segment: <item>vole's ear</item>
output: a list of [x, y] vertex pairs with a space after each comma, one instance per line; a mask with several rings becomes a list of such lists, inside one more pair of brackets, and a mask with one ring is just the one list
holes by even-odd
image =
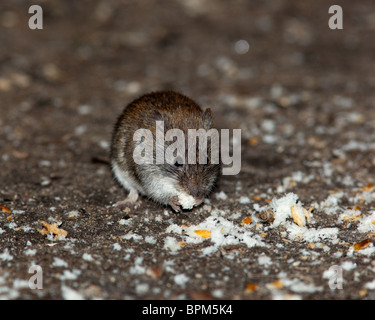
[[210, 129], [212, 126], [212, 116], [211, 109], [209, 108], [207, 108], [203, 113], [202, 117], [205, 130], [206, 129]]
[[145, 114], [144, 116], [146, 120], [150, 125], [150, 126], [154, 126], [156, 123], [156, 121], [162, 121], [164, 120], [162, 114], [157, 110], [150, 110], [148, 114], [147, 115]]
[[152, 115], [152, 119], [155, 121], [162, 121], [163, 119], [162, 115], [161, 114], [158, 110], [153, 110], [152, 113], [153, 113]]

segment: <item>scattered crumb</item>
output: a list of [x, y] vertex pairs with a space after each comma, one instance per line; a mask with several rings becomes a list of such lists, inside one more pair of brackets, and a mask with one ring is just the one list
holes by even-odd
[[[52, 235], [52, 237], [55, 240], [63, 240], [65, 239], [67, 235], [67, 231], [63, 229], [58, 228], [59, 225], [56, 223], [48, 224], [48, 223], [44, 221], [40, 221], [41, 224], [43, 225], [44, 229], [37, 229], [37, 231], [41, 233], [43, 235]], [[56, 236], [53, 237], [53, 234], [54, 235]]]
[[164, 243], [164, 249], [170, 250], [170, 251], [174, 253], [179, 250], [181, 249], [181, 245], [179, 243], [176, 238], [171, 237], [167, 236]]
[[203, 238], [209, 238], [211, 235], [211, 231], [205, 230], [194, 230], [195, 233], [199, 236]]
[[221, 193], [216, 193], [216, 198], [220, 200], [227, 200], [228, 197], [224, 191], [219, 192]]
[[176, 284], [181, 286], [184, 287], [186, 283], [191, 279], [184, 274], [178, 274], [174, 277], [174, 281]]
[[184, 193], [180, 193], [178, 196], [179, 202], [180, 203], [182, 208], [185, 209], [192, 209], [194, 207], [195, 201], [194, 197], [191, 196]]

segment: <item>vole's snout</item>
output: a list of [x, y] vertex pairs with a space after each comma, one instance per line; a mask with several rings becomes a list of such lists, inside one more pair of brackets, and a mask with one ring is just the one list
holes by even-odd
[[187, 188], [188, 192], [194, 199], [194, 206], [196, 207], [200, 205], [204, 200], [205, 196], [204, 192], [202, 192], [201, 188], [194, 183], [193, 181], [189, 180], [187, 183]]

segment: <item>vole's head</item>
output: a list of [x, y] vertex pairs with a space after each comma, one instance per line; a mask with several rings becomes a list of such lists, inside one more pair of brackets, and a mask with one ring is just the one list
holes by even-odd
[[214, 186], [220, 173], [219, 154], [219, 135], [217, 130], [212, 127], [211, 109], [207, 109], [198, 115], [194, 115], [188, 122], [186, 118], [184, 124], [179, 123], [177, 127], [172, 126], [177, 124], [175, 120], [165, 119], [165, 138], [164, 149], [165, 161], [160, 167], [161, 172], [176, 181], [176, 187], [181, 194], [185, 194], [194, 198], [194, 206], [198, 206], [210, 192]]
[[[144, 186], [147, 186], [147, 194], [155, 200], [166, 204], [171, 197], [177, 198], [176, 206], [180, 205], [184, 209], [189, 209], [202, 203], [204, 199], [210, 192], [214, 186], [220, 172], [219, 155], [219, 132], [213, 128], [211, 110], [207, 109], [203, 112], [198, 106], [188, 102], [187, 106], [175, 105], [167, 109], [160, 108], [148, 109], [142, 118], [142, 125], [136, 125], [147, 131], [134, 138], [133, 159], [138, 165], [134, 165], [136, 175]], [[136, 153], [142, 157], [147, 154], [148, 158], [148, 163], [139, 164], [134, 157]]]

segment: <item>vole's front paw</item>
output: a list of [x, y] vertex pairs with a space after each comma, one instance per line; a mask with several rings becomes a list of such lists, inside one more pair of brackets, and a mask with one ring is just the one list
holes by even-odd
[[177, 196], [174, 196], [170, 198], [170, 202], [169, 203], [172, 208], [175, 212], [181, 212], [181, 208], [180, 207], [181, 205]]

